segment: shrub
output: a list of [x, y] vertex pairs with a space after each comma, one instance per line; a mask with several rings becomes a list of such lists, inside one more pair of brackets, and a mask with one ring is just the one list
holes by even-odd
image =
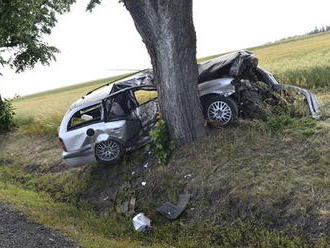
[[0, 132], [4, 132], [9, 130], [13, 127], [15, 126], [14, 121], [14, 117], [15, 113], [11, 101], [10, 101], [6, 99], [2, 100], [0, 95]]
[[176, 146], [176, 142], [173, 140], [171, 140], [166, 123], [163, 119], [159, 118], [158, 119], [155, 128], [150, 131], [149, 134], [151, 138], [151, 143], [147, 146], [147, 150], [148, 150], [154, 153], [158, 158], [161, 164], [166, 165]]

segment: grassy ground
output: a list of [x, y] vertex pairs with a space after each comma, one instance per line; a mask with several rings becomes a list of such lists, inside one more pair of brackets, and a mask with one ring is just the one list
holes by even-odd
[[[60, 150], [49, 136], [23, 135], [6, 135], [0, 144], [0, 201], [12, 202], [19, 209], [41, 223], [64, 232], [85, 247], [138, 247], [138, 243], [146, 247], [328, 247], [330, 211], [329, 174], [330, 159], [329, 155], [330, 135], [326, 122], [319, 123], [309, 119], [286, 119], [282, 117], [275, 117], [268, 122], [254, 121], [241, 121], [232, 128], [217, 130], [210, 130], [210, 136], [193, 145], [177, 151], [168, 166], [160, 166], [154, 158], [141, 150], [128, 155], [120, 164], [111, 167], [95, 165], [74, 169], [67, 168], [59, 158]], [[176, 202], [178, 195], [183, 192], [192, 193], [192, 198], [185, 213], [179, 221], [170, 222], [162, 217], [155, 211], [155, 207], [166, 201]], [[131, 223], [131, 215], [117, 213], [117, 208], [134, 198], [136, 201], [135, 212], [144, 212], [152, 219], [153, 233], [146, 235], [140, 235], [134, 232]], [[141, 186], [143, 181], [147, 182], [146, 186]]]
[[[168, 166], [160, 166], [153, 157], [141, 150], [127, 155], [121, 163], [111, 167], [94, 165], [73, 169], [67, 167], [60, 159], [61, 150], [56, 143], [55, 131], [60, 119], [70, 104], [91, 89], [112, 79], [51, 91], [15, 100], [18, 121], [24, 125], [14, 133], [0, 136], [0, 200], [14, 204], [17, 208], [38, 221], [67, 234], [85, 247], [329, 247], [330, 225], [330, 155], [330, 76], [329, 71], [330, 33], [253, 49], [260, 59], [261, 66], [275, 73], [285, 82], [313, 89], [321, 102], [325, 116], [322, 121], [315, 121], [308, 118], [294, 118], [285, 114], [273, 116], [266, 121], [240, 121], [233, 127], [210, 131], [210, 135], [197, 143], [176, 151]], [[178, 221], [170, 222], [156, 213], [155, 208], [165, 201], [175, 202], [181, 192], [192, 193], [192, 198], [184, 214]], [[136, 234], [131, 225], [131, 215], [118, 213], [120, 208], [132, 199], [136, 199], [135, 212], [144, 212], [152, 219], [153, 232], [147, 235]]]

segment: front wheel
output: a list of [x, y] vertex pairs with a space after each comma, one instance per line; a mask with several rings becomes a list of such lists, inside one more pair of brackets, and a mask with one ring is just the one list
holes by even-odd
[[214, 121], [218, 121], [223, 126], [228, 126], [234, 122], [237, 119], [238, 115], [238, 111], [237, 104], [231, 99], [227, 97], [221, 96], [217, 96], [213, 95], [208, 98], [207, 97], [203, 103], [203, 110], [205, 117], [209, 120]]
[[95, 156], [97, 160], [101, 163], [106, 164], [113, 164], [120, 160], [124, 153], [124, 148], [122, 144], [117, 141], [110, 139], [107, 140], [99, 143], [95, 145]]

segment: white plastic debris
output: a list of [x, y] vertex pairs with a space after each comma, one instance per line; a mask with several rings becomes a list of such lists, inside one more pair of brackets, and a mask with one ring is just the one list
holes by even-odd
[[148, 168], [148, 161], [144, 166], [144, 168]]
[[131, 175], [135, 175], [136, 172], [134, 171], [132, 171]]
[[144, 186], [146, 185], [146, 182], [143, 182], [141, 183], [143, 187]]
[[151, 220], [144, 215], [144, 213], [140, 213], [134, 217], [133, 220], [133, 225], [136, 231], [144, 233], [150, 231], [151, 227]]
[[188, 174], [183, 177], [186, 179], [190, 179], [192, 176], [192, 174]]

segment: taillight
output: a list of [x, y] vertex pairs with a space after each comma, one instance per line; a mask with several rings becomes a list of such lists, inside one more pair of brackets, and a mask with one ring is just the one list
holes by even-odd
[[59, 143], [62, 148], [66, 153], [67, 151], [67, 149], [62, 139], [60, 137], [59, 139]]

